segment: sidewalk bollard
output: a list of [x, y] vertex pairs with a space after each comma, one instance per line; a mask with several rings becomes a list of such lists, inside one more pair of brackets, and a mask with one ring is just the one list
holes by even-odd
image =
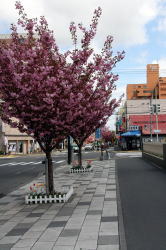
[[109, 158], [109, 154], [107, 150], [106, 151], [106, 157], [107, 161]]
[[103, 151], [101, 151], [100, 160], [101, 162], [104, 158], [103, 153]]
[[104, 145], [102, 143], [101, 146], [101, 150], [100, 161], [104, 160], [104, 152], [103, 154], [104, 149]]

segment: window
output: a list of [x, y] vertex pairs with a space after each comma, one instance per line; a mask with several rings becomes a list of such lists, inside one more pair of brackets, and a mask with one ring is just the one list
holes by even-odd
[[153, 91], [149, 90], [144, 90], [143, 93], [153, 93]]
[[139, 130], [139, 126], [135, 125], [131, 125], [133, 126], [129, 126], [129, 130]]
[[158, 69], [158, 66], [154, 65], [151, 65], [150, 68], [153, 72], [154, 69], [154, 71]]

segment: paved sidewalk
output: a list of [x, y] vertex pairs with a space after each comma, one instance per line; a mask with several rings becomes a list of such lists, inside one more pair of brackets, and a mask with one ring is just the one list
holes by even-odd
[[[97, 161], [93, 162], [94, 171], [90, 173], [74, 174], [69, 174], [68, 166], [61, 167], [55, 171], [55, 182], [57, 189], [63, 186], [73, 185], [74, 189], [74, 193], [67, 203], [24, 205], [24, 196], [27, 192], [30, 184], [23, 187], [18, 190], [11, 193], [0, 200], [0, 250], [5, 250], [9, 249], [16, 250], [99, 250], [119, 250], [118, 216], [117, 211], [116, 187], [115, 170], [115, 160]], [[42, 182], [44, 177], [40, 177], [36, 182]]]

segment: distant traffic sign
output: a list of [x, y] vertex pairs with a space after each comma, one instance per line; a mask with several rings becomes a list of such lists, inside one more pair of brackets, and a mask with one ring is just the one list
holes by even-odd
[[160, 133], [162, 131], [160, 130], [154, 130], [154, 133]]
[[101, 139], [101, 129], [99, 127], [97, 130], [96, 128], [95, 135], [95, 139]]

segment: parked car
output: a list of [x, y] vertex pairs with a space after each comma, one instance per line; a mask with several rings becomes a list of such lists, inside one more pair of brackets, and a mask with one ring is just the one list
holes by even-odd
[[76, 153], [78, 153], [79, 149], [77, 145], [75, 143], [72, 148], [73, 148], [73, 152]]
[[85, 152], [86, 151], [90, 151], [95, 149], [94, 148], [93, 144], [86, 144], [84, 147]]

